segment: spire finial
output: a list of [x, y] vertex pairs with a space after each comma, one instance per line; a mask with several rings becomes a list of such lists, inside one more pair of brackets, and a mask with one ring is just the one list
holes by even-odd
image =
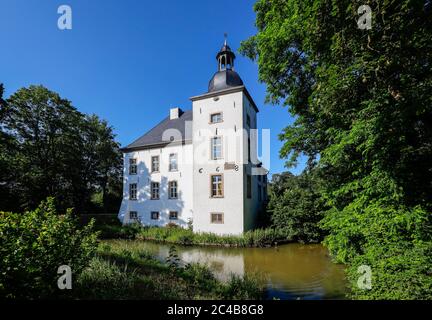
[[226, 47], [227, 43], [227, 37], [228, 35], [225, 31], [224, 36], [224, 44]]

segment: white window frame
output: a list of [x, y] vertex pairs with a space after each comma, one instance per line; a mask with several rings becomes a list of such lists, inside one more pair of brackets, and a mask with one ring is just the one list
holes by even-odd
[[[160, 168], [160, 157], [158, 156], [152, 156], [151, 159], [151, 172], [154, 173], [159, 172]], [[157, 160], [155, 163], [154, 159], [158, 159]], [[157, 164], [157, 168], [155, 168], [156, 166]]]
[[129, 200], [137, 200], [137, 194], [138, 192], [137, 183], [132, 183], [130, 184], [129, 185]]
[[[218, 212], [211, 212], [210, 215], [210, 223], [213, 224], [224, 224], [224, 213]], [[222, 219], [213, 219], [214, 216], [220, 217]]]
[[[150, 189], [151, 195], [151, 200], [159, 200], [160, 196], [160, 183], [158, 182], [152, 181], [150, 184], [151, 191]], [[156, 194], [157, 196], [157, 197], [155, 196]]]
[[[171, 153], [169, 156], [169, 171], [178, 171], [178, 157], [177, 153]], [[174, 166], [173, 164], [174, 162]]]
[[136, 175], [137, 173], [137, 159], [135, 158], [130, 158], [129, 161], [129, 174], [132, 175]]
[[168, 193], [169, 199], [177, 199], [178, 197], [178, 182], [175, 180], [171, 180], [173, 181], [169, 181], [168, 186]]
[[[211, 141], [210, 145], [211, 149], [211, 158], [212, 160], [216, 160], [223, 159], [223, 140], [221, 136], [213, 136], [212, 138], [211, 136]], [[220, 148], [219, 153], [219, 157], [218, 157], [216, 148]], [[217, 141], [219, 141], [219, 143], [214, 143]]]

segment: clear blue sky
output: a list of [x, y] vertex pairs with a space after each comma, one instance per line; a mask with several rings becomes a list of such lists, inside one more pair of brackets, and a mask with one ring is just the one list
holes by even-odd
[[[0, 0], [0, 82], [4, 83], [7, 97], [21, 87], [33, 84], [41, 84], [69, 99], [78, 110], [85, 113], [94, 113], [105, 119], [113, 126], [119, 142], [123, 146], [131, 142], [144, 133], [167, 115], [170, 107], [179, 106], [184, 109], [191, 109], [189, 97], [206, 92], [209, 80], [217, 68], [215, 56], [222, 44], [224, 31], [228, 33], [228, 41], [232, 49], [237, 50], [240, 42], [255, 33], [253, 0], [187, 0], [141, 1], [116, 0], [64, 0], [60, 1], [44, 0]], [[258, 82], [257, 64], [237, 54], [236, 68], [260, 110], [258, 121], [259, 128], [271, 128], [271, 173], [284, 171], [284, 161], [278, 155], [281, 144], [277, 137], [283, 128], [293, 120], [285, 107], [264, 104], [265, 85]], [[64, 3], [72, 7], [73, 30], [58, 30], [57, 25], [58, 15], [57, 8]], [[299, 173], [304, 165], [301, 165], [292, 172]]]

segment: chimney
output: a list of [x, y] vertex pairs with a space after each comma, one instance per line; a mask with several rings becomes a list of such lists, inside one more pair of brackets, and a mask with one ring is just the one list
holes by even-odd
[[175, 108], [171, 108], [170, 111], [170, 120], [176, 119], [180, 117], [183, 112], [180, 108], [176, 107]]

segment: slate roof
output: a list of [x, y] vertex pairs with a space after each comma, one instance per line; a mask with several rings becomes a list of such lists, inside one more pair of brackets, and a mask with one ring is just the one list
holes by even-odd
[[[181, 142], [193, 139], [191, 138], [191, 130], [186, 130], [186, 121], [192, 121], [193, 115], [192, 110], [187, 110], [182, 113], [179, 118], [171, 120], [169, 116], [167, 117], [154, 127], [142, 136], [133, 142], [122, 149], [122, 151], [126, 151], [136, 149], [142, 149], [149, 148], [153, 146], [163, 145], [172, 142]], [[163, 140], [163, 135], [165, 131], [172, 129], [178, 130], [181, 134], [181, 138], [176, 134], [173, 135], [174, 139], [172, 140]]]

